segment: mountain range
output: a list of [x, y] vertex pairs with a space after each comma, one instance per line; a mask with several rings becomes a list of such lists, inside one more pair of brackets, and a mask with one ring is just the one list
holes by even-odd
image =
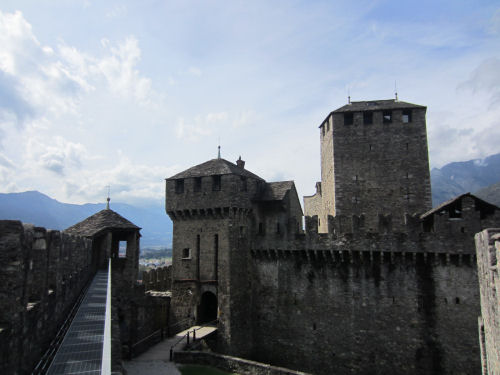
[[453, 162], [446, 165], [439, 169], [434, 167], [431, 171], [431, 182], [433, 207], [456, 196], [463, 193], [470, 192], [485, 200], [498, 204], [500, 203], [500, 185], [496, 189], [491, 186], [500, 182], [500, 152], [482, 159], [478, 159], [461, 162]]
[[[500, 206], [500, 153], [484, 158], [462, 162], [454, 162], [446, 165], [441, 168], [432, 168], [431, 173], [432, 197], [434, 206], [463, 193], [470, 192], [487, 201]], [[26, 191], [28, 192], [0, 194], [0, 219], [14, 219], [52, 229], [63, 230], [105, 208], [105, 204], [85, 204], [81, 205], [62, 203], [37, 191]], [[120, 203], [113, 203], [110, 208], [142, 228], [141, 246], [145, 248], [150, 247], [171, 247], [172, 237], [172, 222], [165, 212], [163, 203], [141, 207]]]
[[[62, 230], [81, 221], [105, 208], [105, 204], [85, 204], [81, 205], [62, 203], [37, 191], [26, 191], [28, 192], [0, 194], [0, 219], [20, 220], [24, 222], [52, 229]], [[112, 203], [110, 208], [141, 228], [141, 247], [171, 247], [172, 237], [172, 223], [166, 212], [162, 203], [156, 206], [140, 207], [122, 203]]]

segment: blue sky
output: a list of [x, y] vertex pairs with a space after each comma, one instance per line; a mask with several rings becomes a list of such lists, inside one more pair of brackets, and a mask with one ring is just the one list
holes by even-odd
[[300, 195], [310, 195], [320, 177], [318, 125], [328, 113], [346, 103], [348, 89], [353, 101], [393, 98], [396, 80], [400, 100], [426, 105], [431, 167], [440, 167], [448, 162], [473, 159], [500, 152], [500, 6], [497, 1], [209, 1], [45, 1], [3, 0], [0, 6], [0, 193], [36, 189], [65, 202], [77, 203], [103, 201], [110, 184], [113, 200], [131, 203], [162, 200], [164, 178], [216, 156], [219, 137], [223, 157], [233, 162], [241, 155], [250, 170], [269, 181], [294, 179]]

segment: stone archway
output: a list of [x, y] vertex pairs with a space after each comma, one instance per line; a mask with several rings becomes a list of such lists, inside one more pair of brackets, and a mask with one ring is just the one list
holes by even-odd
[[217, 309], [218, 307], [217, 298], [215, 294], [209, 291], [205, 291], [201, 296], [201, 301], [198, 307], [198, 324], [202, 324], [210, 322], [217, 319]]

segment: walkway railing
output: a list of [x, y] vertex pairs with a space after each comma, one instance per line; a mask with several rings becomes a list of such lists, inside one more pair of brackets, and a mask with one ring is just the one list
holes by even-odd
[[190, 335], [192, 332], [192, 340], [193, 344], [196, 339], [196, 331], [208, 326], [213, 326], [217, 324], [218, 320], [219, 319], [216, 319], [212, 321], [211, 322], [205, 323], [192, 330], [188, 329], [186, 334], [185, 334], [181, 337], [171, 346], [170, 351], [170, 361], [174, 360], [173, 359], [174, 352], [174, 348], [182, 341], [186, 338], [186, 344], [189, 345], [190, 341]]
[[179, 326], [185, 325], [187, 323], [192, 321], [192, 318], [187, 318], [172, 325], [168, 325], [167, 328], [163, 327], [153, 332], [149, 335], [143, 338], [131, 345], [129, 345], [129, 354], [128, 352], [129, 359], [132, 359], [136, 353], [141, 354], [140, 348], [138, 352], [135, 348], [142, 346], [140, 345], [146, 344], [146, 348], [147, 348], [159, 342], [164, 340], [165, 338], [170, 336], [170, 333], [174, 327]]

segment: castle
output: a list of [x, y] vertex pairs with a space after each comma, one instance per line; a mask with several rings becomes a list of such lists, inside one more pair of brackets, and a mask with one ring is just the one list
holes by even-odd
[[[134, 356], [165, 336], [196, 324], [217, 323], [217, 338], [208, 344], [214, 351], [315, 374], [477, 374], [496, 374], [500, 369], [498, 353], [498, 259], [500, 239], [497, 230], [482, 230], [500, 226], [500, 209], [470, 194], [463, 194], [432, 209], [425, 118], [426, 107], [395, 100], [352, 102], [330, 113], [319, 127], [321, 150], [321, 181], [316, 184], [316, 195], [304, 197], [304, 217], [294, 181], [267, 182], [247, 169], [241, 157], [234, 163], [218, 157], [166, 179], [166, 212], [174, 222], [172, 267], [147, 272], [142, 284], [137, 283], [140, 229], [108, 207], [60, 233], [11, 220], [0, 220], [0, 373], [30, 373], [43, 362], [43, 356], [92, 276], [112, 260], [112, 369], [119, 373], [122, 358]], [[125, 253], [120, 253], [120, 242], [126, 243]]]
[[500, 212], [498, 208], [470, 194], [465, 194], [432, 209], [425, 116], [426, 107], [395, 100], [351, 102], [330, 113], [319, 127], [321, 150], [321, 182], [316, 184], [316, 195], [304, 198], [305, 230], [301, 229], [302, 211], [293, 181], [268, 182], [247, 170], [241, 158], [234, 164], [218, 157], [166, 179], [166, 211], [174, 223], [171, 315], [172, 323], [188, 319], [201, 323], [218, 318], [217, 351], [318, 374], [478, 374], [481, 368], [477, 318], [480, 314], [478, 283], [473, 235], [485, 228], [500, 226]]

